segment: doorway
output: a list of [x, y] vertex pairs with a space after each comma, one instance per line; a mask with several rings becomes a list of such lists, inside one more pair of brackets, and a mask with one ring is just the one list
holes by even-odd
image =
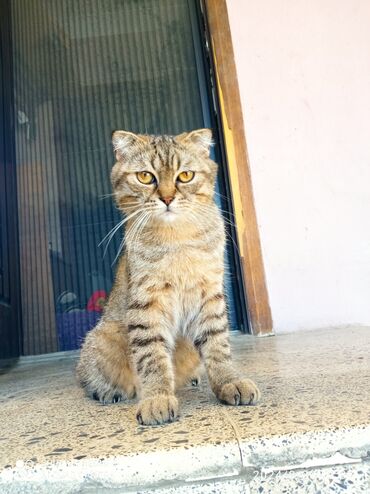
[[[21, 347], [24, 356], [79, 348], [84, 336], [98, 321], [114, 278], [114, 261], [121, 239], [116, 235], [105, 253], [99, 242], [121, 218], [112, 202], [109, 176], [113, 161], [110, 138], [112, 130], [121, 129], [153, 134], [176, 134], [196, 128], [212, 127], [216, 140], [213, 158], [220, 164], [216, 200], [229, 220], [228, 179], [217, 122], [205, 46], [200, 5], [196, 0], [12, 0], [5, 3], [11, 7], [7, 17], [11, 33], [12, 83], [14, 91], [13, 116], [14, 166], [17, 184], [21, 313], [22, 318]], [[226, 288], [232, 329], [248, 328], [240, 302], [241, 289], [237, 273], [238, 260], [232, 228], [228, 228], [231, 241], [224, 257], [227, 265]]]

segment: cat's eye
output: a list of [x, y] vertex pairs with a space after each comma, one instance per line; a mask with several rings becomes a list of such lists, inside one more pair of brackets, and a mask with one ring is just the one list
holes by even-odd
[[143, 184], [147, 185], [151, 184], [155, 182], [155, 178], [153, 174], [149, 172], [145, 171], [141, 172], [138, 172], [136, 175], [138, 180]]
[[187, 183], [191, 181], [192, 180], [194, 176], [194, 172], [192, 171], [183, 171], [178, 175], [177, 180], [183, 183]]

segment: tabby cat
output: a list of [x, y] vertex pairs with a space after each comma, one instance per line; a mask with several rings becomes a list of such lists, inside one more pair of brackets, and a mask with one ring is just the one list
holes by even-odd
[[79, 380], [89, 396], [104, 403], [114, 402], [140, 395], [137, 413], [138, 423], [147, 425], [175, 421], [179, 412], [175, 389], [190, 381], [197, 382], [201, 360], [205, 365], [211, 389], [222, 402], [232, 405], [253, 405], [259, 400], [259, 391], [251, 380], [239, 377], [231, 362], [228, 321], [223, 285], [225, 236], [223, 219], [213, 199], [218, 165], [208, 157], [213, 135], [209, 129], [202, 129], [174, 136], [137, 135], [126, 131], [113, 132], [113, 143], [116, 159], [111, 178], [115, 200], [126, 221], [125, 250], [120, 259], [115, 282], [101, 320], [87, 336], [82, 348], [77, 370]]

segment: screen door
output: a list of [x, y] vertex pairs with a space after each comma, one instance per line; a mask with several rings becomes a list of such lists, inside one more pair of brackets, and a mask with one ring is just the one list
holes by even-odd
[[[12, 46], [14, 74], [15, 140], [18, 200], [23, 342], [23, 354], [44, 353], [78, 348], [84, 335], [97, 323], [112, 283], [116, 266], [113, 262], [120, 244], [122, 232], [116, 235], [104, 256], [100, 241], [121, 218], [111, 199], [110, 171], [114, 161], [110, 140], [113, 129], [123, 129], [141, 133], [172, 134], [212, 125], [212, 112], [207, 85], [207, 68], [203, 55], [198, 1], [190, 0], [11, 0]], [[227, 281], [231, 323], [233, 328], [239, 327], [233, 294], [233, 277], [230, 253], [225, 256], [230, 267]], [[223, 189], [220, 180], [218, 193]]]
[[12, 135], [12, 118], [13, 96], [11, 75], [10, 28], [7, 18], [9, 17], [9, 5], [0, 4], [0, 368], [7, 360], [18, 356], [20, 352], [19, 287], [19, 263], [16, 197], [16, 179], [14, 157], [14, 141]]

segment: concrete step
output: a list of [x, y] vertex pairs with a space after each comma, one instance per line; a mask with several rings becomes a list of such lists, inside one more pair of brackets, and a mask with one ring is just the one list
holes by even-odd
[[180, 420], [173, 424], [149, 428], [136, 425], [134, 401], [106, 406], [87, 400], [75, 382], [73, 372], [76, 355], [59, 354], [53, 358], [24, 360], [16, 367], [0, 376], [0, 493], [60, 493], [95, 492], [224, 493], [301, 493], [370, 492], [370, 329], [360, 328], [339, 328], [282, 335], [262, 339], [236, 334], [232, 337], [235, 361], [240, 370], [258, 383], [263, 394], [262, 402], [254, 407], [228, 407], [217, 402], [205, 381], [197, 388], [186, 388], [179, 393], [182, 413]]

